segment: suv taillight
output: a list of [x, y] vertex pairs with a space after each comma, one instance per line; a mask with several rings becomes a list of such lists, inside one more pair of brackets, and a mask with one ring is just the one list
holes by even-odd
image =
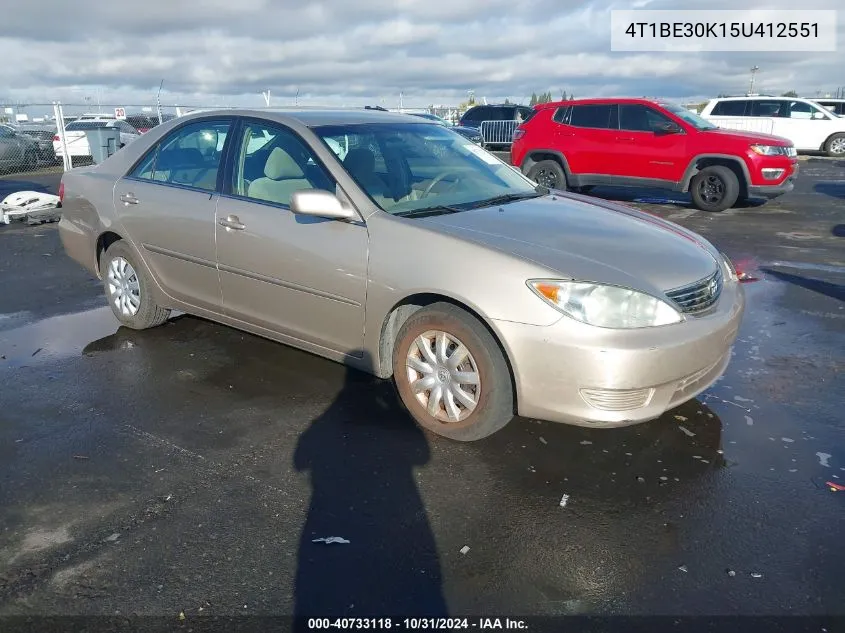
[[59, 135], [54, 135], [52, 140], [55, 141], [60, 141], [60, 139]]
[[513, 136], [511, 140], [516, 141], [520, 139], [524, 136], [525, 132], [524, 128], [519, 127], [514, 131]]
[[61, 181], [58, 190], [58, 192], [59, 202], [62, 203], [64, 198], [65, 188], [64, 183], [62, 182]]

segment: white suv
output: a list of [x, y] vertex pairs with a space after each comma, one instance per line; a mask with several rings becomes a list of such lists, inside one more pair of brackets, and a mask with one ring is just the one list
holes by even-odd
[[798, 151], [824, 151], [831, 157], [845, 157], [845, 118], [838, 116], [808, 99], [783, 97], [755, 96], [711, 99], [701, 112], [701, 116], [716, 125], [723, 128], [771, 134], [791, 140]]

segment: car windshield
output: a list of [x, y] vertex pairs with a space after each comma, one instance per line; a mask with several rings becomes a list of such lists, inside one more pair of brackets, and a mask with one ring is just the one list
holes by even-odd
[[666, 110], [672, 113], [697, 129], [702, 131], [719, 129], [718, 127], [690, 110], [677, 104], [669, 103], [661, 103], [660, 105]]
[[421, 123], [391, 123], [317, 127], [314, 131], [338, 157], [347, 171], [376, 204], [389, 213], [396, 215], [409, 215], [425, 212], [451, 212], [509, 200], [540, 195], [540, 188], [513, 168], [462, 136], [440, 125]]

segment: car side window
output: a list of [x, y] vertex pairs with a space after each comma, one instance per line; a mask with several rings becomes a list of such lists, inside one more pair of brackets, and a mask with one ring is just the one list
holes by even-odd
[[578, 127], [601, 129], [616, 129], [617, 125], [615, 118], [615, 106], [608, 104], [590, 104], [588, 105], [582, 105], [572, 106], [572, 111], [570, 117], [570, 125]]
[[712, 116], [746, 116], [748, 100], [731, 100], [729, 101], [720, 101], [716, 103], [711, 113]]
[[481, 108], [474, 108], [469, 110], [464, 114], [463, 119], [466, 121], [477, 121], [481, 120], [482, 111]]
[[783, 102], [779, 100], [755, 100], [751, 102], [751, 111], [750, 116], [757, 117], [777, 117], [782, 116], [781, 113]]
[[664, 124], [673, 122], [667, 117], [658, 111], [643, 105], [635, 104], [623, 104], [619, 106], [619, 126], [621, 130], [631, 131], [652, 132], [657, 131], [660, 124]]
[[288, 128], [270, 123], [250, 122], [245, 125], [235, 155], [235, 167], [233, 173], [232, 194], [255, 200], [289, 206], [292, 193], [302, 190], [321, 189], [334, 193], [337, 188], [334, 181], [304, 142]]
[[561, 107], [556, 110], [553, 116], [553, 120], [560, 123], [568, 124], [571, 111], [571, 106], [567, 106], [565, 107]]
[[129, 175], [133, 177], [169, 184], [181, 185], [207, 191], [215, 191], [222, 154], [222, 143], [230, 130], [231, 120], [210, 120], [188, 124], [174, 131], [149, 152]]
[[14, 136], [14, 132], [10, 129], [2, 126], [0, 126], [0, 138], [11, 138]]
[[800, 119], [811, 119], [813, 114], [817, 110], [807, 103], [796, 101], [789, 102], [788, 114], [789, 118]]

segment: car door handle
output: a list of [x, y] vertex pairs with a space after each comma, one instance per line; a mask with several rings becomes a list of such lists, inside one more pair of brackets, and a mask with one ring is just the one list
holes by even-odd
[[617, 142], [618, 141], [627, 142], [633, 142], [635, 139], [632, 137], [616, 137]]
[[243, 230], [246, 228], [245, 225], [241, 223], [238, 217], [234, 215], [229, 215], [227, 218], [219, 220], [219, 224], [229, 230]]
[[140, 200], [132, 193], [128, 193], [120, 195], [120, 200], [126, 205], [134, 204], [139, 204]]

